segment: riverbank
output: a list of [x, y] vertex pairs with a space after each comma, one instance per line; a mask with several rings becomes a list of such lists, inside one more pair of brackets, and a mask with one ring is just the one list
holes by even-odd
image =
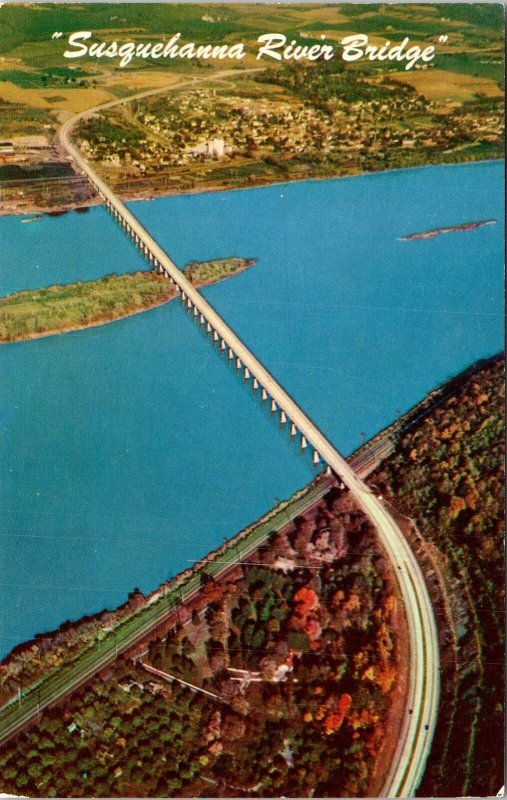
[[[104, 796], [114, 789], [123, 796], [134, 779], [140, 796], [155, 796], [156, 787], [150, 785], [150, 753], [133, 775], [137, 737], [149, 736], [149, 748], [155, 749], [162, 733], [146, 719], [154, 708], [171, 700], [170, 739], [164, 740], [168, 763], [179, 763], [171, 787], [189, 796], [201, 796], [204, 783], [213, 783], [215, 796], [228, 796], [231, 789], [276, 787], [282, 795], [291, 787], [304, 797], [319, 780], [325, 797], [334, 787], [341, 796], [367, 794], [368, 781], [390, 724], [391, 699], [407, 658], [400, 658], [399, 645], [406, 641], [405, 622], [394, 576], [387, 558], [381, 553], [373, 563], [367, 554], [378, 547], [374, 530], [347, 493], [339, 490], [329, 478], [322, 478], [300, 495], [299, 505], [278, 510], [267, 525], [255, 526], [232, 547], [211, 554], [196, 566], [200, 573], [197, 591], [189, 593], [188, 580], [173, 606], [170, 591], [158, 598], [161, 611], [160, 624], [126, 651], [119, 624], [109, 665], [51, 712], [43, 710], [30, 737], [31, 757], [43, 764], [46, 735], [60, 743], [47, 774], [52, 787], [63, 796], [74, 793], [75, 775], [59, 770], [60, 755], [73, 753], [79, 738], [71, 736], [78, 727], [90, 759], [84, 789], [94, 796]], [[0, 766], [8, 767], [3, 790], [18, 784], [25, 757], [24, 736], [4, 746]], [[192, 725], [188, 720], [181, 732], [181, 745], [172, 743], [178, 731], [173, 711], [193, 699]], [[291, 772], [284, 767], [284, 755], [267, 771], [262, 767], [267, 754], [283, 750], [285, 741], [290, 742], [286, 763], [297, 768]], [[113, 716], [122, 717], [120, 750], [107, 733]], [[339, 770], [335, 755], [337, 743], [352, 755]], [[104, 748], [116, 755], [105, 771], [99, 768]], [[315, 569], [325, 571], [325, 580], [315, 580]], [[186, 774], [187, 764], [198, 759], [198, 765]], [[148, 610], [155, 611], [158, 597], [153, 597]], [[157, 774], [165, 775], [165, 764], [158, 764]], [[9, 769], [15, 754], [17, 770]], [[242, 787], [233, 783], [240, 774]], [[181, 751], [176, 759], [171, 747]], [[336, 681], [329, 677], [336, 670]]]
[[[140, 187], [133, 186], [127, 189], [111, 185], [122, 202], [148, 202], [166, 197], [236, 191], [310, 181], [321, 181], [352, 178], [422, 169], [432, 167], [443, 167], [456, 166], [474, 163], [487, 163], [504, 160], [503, 151], [496, 156], [483, 157], [471, 157], [464, 153], [462, 158], [450, 157], [458, 155], [458, 150], [428, 162], [424, 161], [394, 164], [387, 169], [381, 165], [374, 169], [364, 170], [353, 168], [327, 171], [320, 169], [307, 170], [303, 169], [291, 173], [281, 172], [276, 174], [252, 173], [246, 178], [235, 176], [228, 180], [198, 180], [190, 187], [167, 187], [166, 183], [157, 187], [158, 176], [150, 183], [149, 179], [142, 179]], [[49, 210], [47, 205], [36, 202], [30, 203], [25, 197], [22, 204], [18, 201], [13, 205], [4, 204], [0, 206], [0, 216], [22, 216], [36, 214], [58, 215], [73, 212], [82, 213], [95, 206], [102, 205], [104, 201], [97, 194], [85, 202], [78, 201], [52, 205]]]
[[[34, 639], [18, 644], [0, 663], [4, 671], [0, 684], [0, 706], [6, 702], [13, 687], [12, 676], [17, 676], [22, 669], [25, 686], [54, 664], [54, 653], [66, 661], [75, 656], [83, 647], [88, 645], [102, 632], [110, 631], [112, 625], [117, 625], [133, 613], [149, 606], [172, 591], [180, 589], [190, 577], [200, 573], [207, 564], [211, 565], [214, 559], [223, 564], [225, 556], [234, 551], [240, 545], [250, 547], [254, 538], [261, 540], [270, 525], [273, 530], [282, 518], [288, 520], [302, 501], [307, 502], [309, 497], [316, 499], [331, 489], [335, 483], [333, 478], [320, 474], [309, 484], [298, 490], [289, 498], [281, 502], [256, 521], [192, 566], [146, 595], [136, 588], [130, 593], [127, 601], [116, 609], [104, 610], [77, 620], [63, 623], [59, 629], [37, 634]], [[350, 455], [347, 459], [356, 471], [368, 474], [374, 470], [381, 472], [383, 463], [387, 464], [395, 458], [404, 436], [416, 435], [418, 429], [433, 417], [438, 418], [440, 407], [446, 403], [453, 406], [453, 398], [459, 395], [465, 396], [471, 392], [470, 386], [477, 388], [489, 373], [504, 363], [504, 354], [497, 354], [471, 365], [444, 384], [431, 392], [390, 426], [377, 434]], [[381, 446], [371, 466], [370, 461], [372, 447], [387, 440], [394, 443], [388, 453]], [[25, 656], [31, 652], [35, 659], [30, 663]], [[368, 469], [363, 465], [368, 461]]]
[[[49, 336], [103, 325], [157, 307], [177, 297], [174, 286], [168, 278], [153, 271], [118, 275], [109, 275], [93, 281], [51, 286], [43, 289], [18, 292], [0, 300], [0, 343], [10, 343]], [[195, 286], [208, 285], [237, 274], [253, 265], [256, 259], [230, 258], [201, 262], [190, 262], [182, 271]]]

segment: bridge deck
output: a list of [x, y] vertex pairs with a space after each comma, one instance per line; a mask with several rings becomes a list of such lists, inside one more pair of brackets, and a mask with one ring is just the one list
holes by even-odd
[[[382, 502], [360, 478], [332, 444], [199, 292], [193, 286], [141, 224], [82, 157], [70, 139], [70, 133], [77, 120], [91, 116], [97, 109], [92, 109], [73, 118], [63, 125], [60, 132], [61, 141], [103, 198], [107, 206], [154, 265], [167, 274], [177, 287], [188, 311], [195, 310], [213, 333], [212, 342], [220, 341], [246, 371], [244, 375], [258, 384], [264, 399], [271, 398], [273, 411], [277, 407], [300, 433], [302, 442], [312, 445], [316, 454], [347, 486], [358, 504], [375, 526], [397, 576], [406, 611], [409, 634], [410, 654], [409, 686], [405, 716], [394, 760], [382, 793], [383, 796], [410, 796], [415, 792], [423, 774], [437, 718], [439, 691], [439, 649], [436, 625], [427, 589], [418, 562], [396, 522]], [[126, 101], [107, 103], [109, 107]]]

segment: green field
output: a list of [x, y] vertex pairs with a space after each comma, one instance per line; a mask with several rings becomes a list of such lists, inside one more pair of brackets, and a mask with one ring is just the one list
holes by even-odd
[[[30, 67], [61, 66], [64, 47], [68, 33], [87, 28], [103, 39], [146, 40], [151, 37], [181, 32], [184, 39], [203, 43], [241, 41], [249, 42], [250, 50], [259, 35], [269, 29], [294, 37], [322, 30], [367, 33], [399, 41], [405, 36], [421, 41], [430, 40], [441, 32], [456, 37], [455, 52], [474, 50], [473, 59], [478, 62], [482, 60], [486, 50], [502, 45], [503, 11], [501, 5], [483, 3], [415, 6], [408, 4], [355, 6], [351, 4], [296, 6], [231, 5], [217, 4], [210, 10], [200, 5], [188, 4], [109, 4], [99, 3], [85, 6], [68, 4], [40, 4], [36, 6], [4, 5], [0, 21], [0, 54], [20, 58]], [[64, 35], [58, 40], [50, 39], [55, 31], [61, 31]], [[95, 63], [93, 59], [83, 59], [79, 64]]]
[[65, 86], [69, 88], [82, 86], [86, 83], [85, 79], [92, 77], [94, 73], [86, 72], [82, 70], [63, 67], [51, 67], [53, 68], [32, 72], [17, 70], [8, 70], [0, 72], [0, 81], [11, 82], [22, 88], [49, 88], [57, 86]]

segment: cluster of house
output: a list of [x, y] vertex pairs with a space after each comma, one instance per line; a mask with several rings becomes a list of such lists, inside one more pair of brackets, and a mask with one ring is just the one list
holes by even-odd
[[306, 153], [329, 155], [344, 153], [376, 154], [381, 157], [392, 147], [404, 148], [450, 146], [460, 141], [496, 141], [502, 134], [502, 122], [500, 113], [476, 115], [451, 112], [442, 117], [437, 116], [432, 104], [419, 95], [405, 91], [392, 92], [392, 97], [354, 101], [333, 100], [332, 113], [316, 105], [285, 101], [217, 95], [214, 90], [187, 91], [159, 102], [155, 108], [141, 106], [137, 118], [146, 130], [146, 138], [141, 140], [139, 150], [134, 150], [121, 140], [111, 142], [86, 140], [82, 143], [89, 155], [111, 167], [130, 166], [141, 173], [163, 171], [166, 167], [186, 166], [196, 159], [217, 159], [277, 153], [285, 157]]

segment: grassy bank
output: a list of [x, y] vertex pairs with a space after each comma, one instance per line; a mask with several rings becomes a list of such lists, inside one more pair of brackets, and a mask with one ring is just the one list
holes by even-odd
[[[130, 274], [107, 276], [94, 281], [52, 286], [43, 289], [18, 292], [0, 300], [0, 342], [13, 342], [100, 325], [152, 308], [170, 300], [175, 296], [174, 287], [168, 279], [153, 272], [138, 272]], [[253, 259], [228, 258], [204, 262], [192, 262], [185, 267], [184, 272], [191, 282], [197, 285], [214, 282], [237, 273], [254, 263]]]

